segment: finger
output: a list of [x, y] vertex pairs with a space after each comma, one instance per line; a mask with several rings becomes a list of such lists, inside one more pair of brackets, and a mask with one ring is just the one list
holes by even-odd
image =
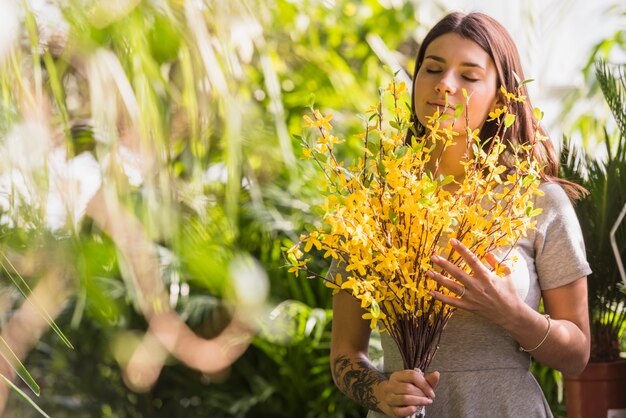
[[459, 298], [447, 296], [439, 292], [435, 291], [431, 291], [430, 294], [434, 298], [444, 303], [452, 306], [458, 308], [464, 308], [465, 306], [462, 298]]
[[501, 273], [507, 276], [511, 274], [511, 268], [492, 252], [486, 253], [485, 259], [494, 270], [498, 272], [499, 267], [502, 266], [502, 268], [499, 273]]
[[392, 411], [393, 411], [396, 417], [402, 417], [402, 418], [411, 416], [423, 405], [428, 405], [433, 402], [431, 401], [433, 400], [428, 400], [431, 402], [424, 402], [417, 405], [398, 407], [392, 407]]
[[428, 397], [423, 394], [418, 395], [394, 394], [388, 395], [387, 402], [391, 407], [400, 407], [418, 405], [424, 405], [432, 403], [432, 399]]
[[480, 261], [476, 255], [467, 248], [464, 244], [459, 241], [455, 239], [450, 239], [450, 242], [454, 250], [458, 252], [475, 274], [478, 273], [489, 273], [487, 267]]
[[435, 396], [433, 389], [420, 371], [412, 370], [403, 370], [394, 374], [399, 382], [408, 383], [419, 389], [425, 395], [430, 398]]
[[471, 282], [471, 277], [464, 271], [459, 267], [452, 263], [448, 260], [434, 254], [431, 258], [431, 262], [445, 270], [449, 274], [458, 282], [467, 287]]
[[434, 280], [439, 284], [458, 295], [462, 295], [464, 291], [464, 286], [458, 282], [454, 280], [448, 278], [439, 273], [438, 273], [430, 269], [427, 273], [428, 276]]
[[426, 380], [433, 389], [438, 385], [440, 377], [440, 373], [437, 371], [434, 372], [429, 374], [425, 376]]

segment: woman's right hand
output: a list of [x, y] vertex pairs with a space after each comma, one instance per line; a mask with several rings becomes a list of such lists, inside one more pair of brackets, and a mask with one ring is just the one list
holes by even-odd
[[382, 413], [390, 417], [399, 418], [409, 417], [418, 410], [421, 406], [430, 405], [435, 397], [434, 389], [437, 385], [440, 377], [439, 372], [434, 372], [424, 376], [421, 372], [413, 370], [403, 370], [392, 373], [389, 379], [379, 384], [377, 396], [380, 401], [378, 406]]

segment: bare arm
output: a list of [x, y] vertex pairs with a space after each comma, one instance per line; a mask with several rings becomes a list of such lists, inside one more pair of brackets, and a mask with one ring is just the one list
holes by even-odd
[[[216, 373], [227, 368], [244, 353], [252, 340], [253, 332], [241, 319], [239, 314], [235, 313], [232, 320], [217, 337], [206, 339], [197, 336], [169, 305], [168, 296], [161, 277], [154, 245], [147, 236], [139, 220], [124, 208], [115, 195], [106, 196], [105, 190], [99, 189], [89, 204], [86, 211], [101, 229], [111, 237], [131, 267], [132, 273], [142, 310], [149, 323], [148, 335], [155, 337], [163, 347], [187, 365], [206, 373]], [[155, 341], [149, 337], [145, 344], [150, 344]], [[155, 380], [159, 374], [150, 373]]]
[[[510, 276], [501, 278], [492, 272], [481, 262], [462, 244], [456, 242], [452, 244], [473, 270], [473, 275], [469, 275], [448, 261], [439, 257], [434, 257], [433, 262], [447, 271], [456, 281], [451, 280], [434, 271], [428, 272], [431, 277], [457, 294], [463, 294], [461, 298], [449, 297], [433, 291], [434, 297], [446, 303], [475, 313], [494, 322], [507, 330], [519, 344], [527, 349], [535, 348], [548, 332], [548, 320], [523, 302], [517, 294]], [[543, 343], [531, 353], [536, 359], [549, 366], [558, 369], [566, 375], [575, 375], [580, 373], [588, 362], [590, 349], [590, 336], [587, 303], [587, 283], [585, 276], [567, 285], [542, 292], [546, 313], [550, 315], [550, 331]], [[491, 254], [486, 261], [493, 266], [499, 261]]]
[[[590, 353], [590, 334], [587, 304], [587, 279], [583, 277], [565, 286], [543, 291], [544, 306], [546, 313], [550, 315], [551, 326], [549, 335], [539, 348], [531, 352], [536, 359], [550, 367], [560, 370], [566, 375], [576, 375], [582, 372], [588, 361]], [[514, 338], [524, 347], [533, 348], [539, 343], [547, 331], [547, 322], [545, 318], [533, 310], [528, 308], [510, 320], [506, 327]]]
[[369, 322], [360, 318], [364, 312], [357, 301], [350, 295], [344, 292], [339, 292], [333, 299], [333, 313], [331, 355], [331, 370], [334, 381], [340, 390], [349, 397], [369, 409], [379, 411], [378, 404], [374, 391], [375, 386], [387, 379], [370, 361], [368, 355], [368, 345], [371, 332]]
[[333, 298], [333, 317], [331, 355], [331, 370], [335, 383], [343, 393], [368, 409], [382, 412], [391, 417], [406, 417], [416, 412], [419, 406], [430, 404], [435, 396], [433, 389], [438, 381], [440, 375], [436, 372], [424, 377], [421, 373], [411, 370], [396, 371], [388, 378], [371, 363], [368, 356], [368, 348], [371, 331], [369, 323], [360, 316], [365, 312], [360, 306], [359, 302], [346, 292], [340, 292]]

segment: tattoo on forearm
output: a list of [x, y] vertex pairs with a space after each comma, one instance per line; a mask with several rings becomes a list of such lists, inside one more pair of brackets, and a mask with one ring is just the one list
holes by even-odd
[[373, 389], [376, 384], [386, 379], [383, 373], [373, 368], [371, 364], [364, 360], [352, 360], [344, 355], [338, 355], [333, 359], [332, 366], [332, 372], [336, 383], [340, 390], [353, 399], [365, 407], [371, 410], [379, 411]]

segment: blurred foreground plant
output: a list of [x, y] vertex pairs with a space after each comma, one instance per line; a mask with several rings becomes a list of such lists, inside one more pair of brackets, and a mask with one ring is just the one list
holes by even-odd
[[[328, 307], [330, 300], [321, 282], [297, 287], [282, 267], [280, 244], [285, 237], [296, 239], [303, 223], [311, 219], [309, 208], [319, 195], [294, 157], [287, 126], [299, 125], [302, 108], [310, 100], [297, 86], [305, 85], [321, 94], [318, 102], [349, 113], [369, 95], [363, 87], [381, 77], [380, 55], [361, 40], [366, 33], [395, 49], [415, 28], [417, 3], [339, 0], [334, 8], [323, 2], [239, 0], [112, 2], [106, 0], [28, 1], [0, 0], [0, 20], [11, 36], [0, 39], [1, 83], [0, 135], [7, 158], [0, 164], [2, 207], [0, 245], [30, 286], [50, 271], [49, 280], [62, 288], [48, 294], [60, 297], [50, 312], [78, 349], [69, 351], [52, 335], [35, 336], [19, 354], [21, 358], [34, 346], [25, 364], [42, 387], [41, 405], [55, 416], [206, 416], [207, 406], [222, 403], [215, 415], [246, 414], [277, 409], [260, 384], [251, 389], [248, 380], [263, 382], [255, 370], [275, 370], [286, 365], [260, 349], [268, 335], [261, 335], [231, 370], [220, 349], [216, 355], [203, 342], [215, 341], [234, 317], [250, 327], [239, 334], [242, 349], [259, 323], [269, 322], [272, 305], [290, 297], [314, 306]], [[309, 392], [293, 390], [285, 409], [327, 392], [331, 378], [327, 368], [317, 367], [315, 380], [302, 373], [272, 374], [267, 380], [274, 393], [286, 393], [305, 380]], [[295, 370], [301, 371], [327, 354], [324, 338], [309, 334], [286, 341], [273, 341], [276, 352], [286, 346]], [[157, 339], [154, 316], [166, 312], [177, 323]], [[336, 397], [334, 416], [354, 416], [355, 407], [347, 398]], [[9, 411], [24, 417], [23, 402], [12, 398]], [[9, 317], [23, 300], [17, 296], [5, 314]], [[283, 410], [286, 417], [301, 413], [300, 404], [295, 411]], [[242, 406], [237, 412], [222, 407], [229, 404]], [[319, 416], [331, 414], [318, 403]], [[211, 347], [232, 347], [232, 340]], [[205, 367], [226, 367], [216, 374]]]

